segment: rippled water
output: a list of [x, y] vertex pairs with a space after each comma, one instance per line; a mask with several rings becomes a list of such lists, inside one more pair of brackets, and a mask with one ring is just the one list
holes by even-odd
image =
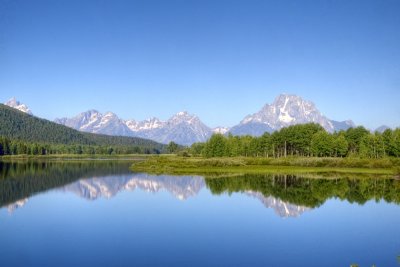
[[215, 177], [154, 175], [129, 172], [129, 162], [32, 162], [28, 163], [0, 163], [0, 246], [1, 266], [349, 266], [355, 262], [363, 266], [399, 266], [400, 244], [400, 181], [375, 177], [353, 177], [334, 176], [321, 179], [283, 175], [219, 175]]

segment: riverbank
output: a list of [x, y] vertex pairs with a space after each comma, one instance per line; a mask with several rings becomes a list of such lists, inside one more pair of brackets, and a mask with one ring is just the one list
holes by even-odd
[[340, 158], [306, 158], [298, 157], [276, 158], [248, 158], [244, 157], [228, 158], [212, 158], [190, 157], [166, 156], [150, 156], [144, 160], [136, 162], [131, 166], [131, 170], [138, 172], [144, 172], [156, 174], [197, 174], [220, 173], [280, 173], [291, 174], [314, 173], [329, 173], [370, 174], [389, 175], [398, 176], [400, 173], [400, 159], [392, 158], [378, 159]]

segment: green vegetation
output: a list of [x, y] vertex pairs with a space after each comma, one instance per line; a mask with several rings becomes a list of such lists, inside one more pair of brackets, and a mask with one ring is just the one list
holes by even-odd
[[262, 158], [246, 157], [224, 158], [181, 157], [174, 156], [151, 156], [144, 161], [140, 161], [133, 164], [131, 168], [132, 170], [140, 172], [176, 174], [198, 174], [221, 173], [284, 173], [288, 174], [311, 173], [354, 173], [379, 174], [393, 176], [395, 172], [394, 166], [400, 166], [400, 159], [396, 158], [375, 159], [339, 158], [311, 158], [297, 157], [275, 158]]
[[4, 105], [0, 104], [0, 156], [5, 155], [18, 155], [22, 154], [33, 155], [66, 154], [157, 154], [166, 151], [166, 146], [153, 141], [140, 138], [100, 135], [80, 132], [75, 130], [52, 122], [29, 115]]
[[132, 170], [156, 173], [187, 174], [196, 174], [217, 172], [232, 173], [326, 173], [330, 172], [383, 174], [392, 176], [400, 176], [400, 129], [392, 130], [387, 130], [383, 133], [371, 133], [363, 127], [351, 128], [346, 131], [328, 133], [319, 124], [309, 123], [311, 124], [296, 125], [284, 128], [271, 134], [266, 133], [260, 137], [244, 136], [238, 136], [215, 134], [205, 143], [195, 143], [190, 148], [182, 149], [175, 147], [169, 151], [177, 151], [182, 157], [154, 157], [142, 162], [134, 163]]
[[372, 159], [379, 159], [387, 157], [400, 157], [400, 129], [392, 130], [389, 129], [382, 133], [371, 133], [363, 127], [351, 128], [346, 131], [342, 131], [331, 134], [325, 131], [320, 125], [311, 123], [310, 124], [296, 125], [284, 128], [271, 134], [266, 133], [260, 137], [223, 135], [215, 134], [206, 143], [195, 143], [187, 150], [188, 154], [210, 158], [215, 157], [253, 157], [276, 158], [292, 156], [305, 157], [334, 157], [338, 158], [347, 157], [354, 157]]

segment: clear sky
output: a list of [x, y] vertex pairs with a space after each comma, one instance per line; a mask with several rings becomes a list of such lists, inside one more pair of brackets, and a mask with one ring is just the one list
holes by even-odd
[[178, 111], [186, 110], [197, 115], [209, 126], [231, 126], [238, 123], [245, 115], [256, 112], [266, 103], [271, 103], [279, 93], [292, 93], [313, 101], [327, 117], [338, 120], [351, 119], [372, 129], [383, 124], [400, 127], [400, 0], [377, 0], [287, 1], [217, 0], [147, 1], [34, 0], [0, 0], [0, 101], [3, 102], [14, 96], [29, 106], [36, 115], [49, 119], [73, 115], [94, 108], [102, 112], [112, 111], [124, 119], [143, 119], [153, 116], [166, 119]]

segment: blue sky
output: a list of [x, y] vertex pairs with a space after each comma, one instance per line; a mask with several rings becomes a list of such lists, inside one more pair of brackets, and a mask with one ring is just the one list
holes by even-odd
[[381, 125], [400, 126], [400, 1], [377, 0], [297, 1], [221, 1], [151, 1], [78, 1], [72, 0], [40, 1], [0, 0], [0, 81], [1, 103], [14, 96], [29, 106], [36, 115], [50, 119], [72, 115], [93, 108], [103, 112], [112, 111], [125, 119], [143, 119], [154, 116], [164, 119], [181, 110], [196, 114], [209, 126], [231, 126], [238, 123], [245, 115], [256, 112], [266, 103], [271, 103], [279, 93], [292, 93], [313, 101], [327, 117], [338, 120], [351, 119], [372, 129]]

